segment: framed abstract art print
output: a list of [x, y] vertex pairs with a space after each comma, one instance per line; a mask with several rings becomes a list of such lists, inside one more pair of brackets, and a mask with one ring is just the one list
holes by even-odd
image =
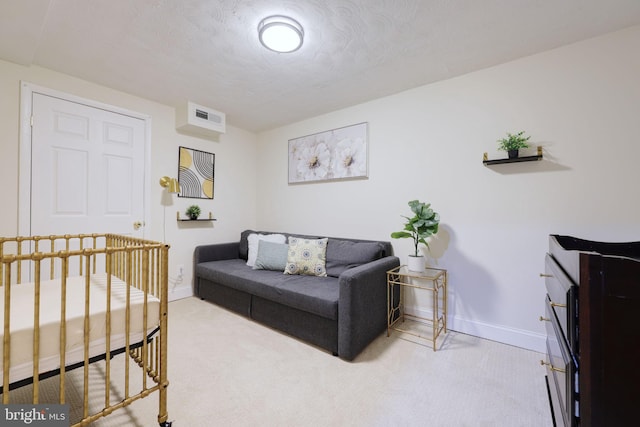
[[179, 147], [179, 164], [178, 179], [181, 189], [178, 197], [209, 199], [214, 199], [214, 176], [215, 154], [185, 147]]

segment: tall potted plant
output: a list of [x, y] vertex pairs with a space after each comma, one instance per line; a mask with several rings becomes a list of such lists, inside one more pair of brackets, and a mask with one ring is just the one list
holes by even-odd
[[524, 148], [528, 148], [529, 146], [527, 142], [530, 138], [530, 136], [524, 137], [524, 130], [515, 134], [507, 133], [507, 137], [502, 139], [498, 140], [499, 144], [498, 149], [500, 150], [507, 151], [508, 155], [508, 158], [517, 158], [519, 155], [519, 149]]
[[414, 246], [414, 253], [408, 257], [408, 267], [410, 271], [423, 272], [425, 268], [425, 263], [424, 256], [419, 253], [418, 246], [421, 243], [429, 247], [427, 240], [430, 236], [435, 235], [438, 231], [440, 218], [438, 213], [431, 209], [430, 204], [421, 202], [418, 200], [413, 200], [407, 203], [414, 215], [412, 217], [402, 216], [407, 219], [403, 231], [399, 231], [391, 233], [391, 237], [395, 239], [402, 238], [412, 238]]

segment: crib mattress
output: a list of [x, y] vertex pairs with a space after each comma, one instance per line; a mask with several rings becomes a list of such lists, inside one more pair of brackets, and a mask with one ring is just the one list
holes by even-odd
[[[11, 285], [10, 330], [10, 383], [33, 377], [34, 291], [35, 284], [31, 283]], [[40, 308], [39, 373], [60, 369], [61, 281], [57, 280], [41, 281]], [[67, 284], [66, 307], [66, 322], [65, 365], [69, 366], [84, 361], [85, 277], [68, 277]], [[89, 358], [107, 353], [106, 342], [107, 278], [106, 274], [90, 275]], [[158, 327], [160, 316], [160, 303], [158, 298], [147, 293], [147, 326], [143, 325], [144, 292], [130, 286], [130, 319], [129, 344], [138, 343]], [[111, 304], [111, 334], [110, 351], [125, 347], [126, 339], [126, 300], [127, 284], [112, 275]], [[0, 294], [0, 346], [2, 346], [4, 331], [4, 297]], [[3, 379], [3, 351], [0, 351], [0, 385]]]

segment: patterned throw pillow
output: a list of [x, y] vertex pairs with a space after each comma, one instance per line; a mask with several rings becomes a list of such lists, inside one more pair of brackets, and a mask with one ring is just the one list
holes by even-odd
[[289, 237], [289, 246], [287, 264], [283, 274], [290, 274], [322, 276], [323, 277], [327, 276], [326, 269], [326, 250], [328, 239], [307, 239], [295, 237]]

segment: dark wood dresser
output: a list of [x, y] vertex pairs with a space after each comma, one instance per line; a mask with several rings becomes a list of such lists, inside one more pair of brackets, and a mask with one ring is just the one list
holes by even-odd
[[545, 281], [547, 292], [545, 300], [545, 316], [540, 318], [546, 322], [547, 342], [546, 369], [548, 390], [553, 417], [557, 426], [625, 426], [640, 425], [640, 242], [618, 243], [595, 242], [568, 236], [550, 235], [548, 252], [545, 261]]

